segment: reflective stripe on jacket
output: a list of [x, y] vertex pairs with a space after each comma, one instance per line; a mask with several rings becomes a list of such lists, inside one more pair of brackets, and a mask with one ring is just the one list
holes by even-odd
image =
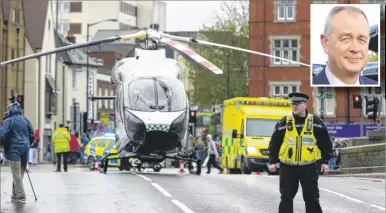
[[307, 165], [315, 162], [321, 158], [321, 152], [317, 145], [317, 141], [314, 135], [313, 128], [313, 118], [314, 118], [312, 114], [308, 114], [301, 132], [299, 136], [295, 123], [295, 120], [292, 115], [286, 117], [287, 126], [283, 142], [280, 148], [279, 155], [280, 161], [286, 164], [293, 165]]
[[69, 133], [66, 128], [58, 128], [54, 133], [52, 141], [53, 141], [54, 145], [54, 151], [55, 153], [68, 152], [70, 151], [70, 143], [71, 137]]

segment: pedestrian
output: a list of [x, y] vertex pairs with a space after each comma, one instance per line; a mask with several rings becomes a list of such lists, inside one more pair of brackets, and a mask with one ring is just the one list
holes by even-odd
[[78, 139], [75, 132], [72, 132], [70, 136], [70, 160], [71, 164], [76, 164], [77, 159], [79, 154], [80, 149]]
[[326, 127], [323, 122], [317, 116], [310, 113], [306, 110], [307, 102], [309, 98], [306, 94], [298, 93], [291, 93], [289, 96], [292, 106], [292, 113], [282, 118], [276, 125], [269, 144], [269, 171], [276, 172], [278, 163], [280, 162], [280, 168], [279, 172], [281, 201], [279, 205], [279, 213], [293, 213], [293, 200], [297, 193], [300, 181], [303, 191], [303, 197], [306, 209], [306, 213], [322, 213], [322, 209], [319, 202], [319, 194], [318, 181], [319, 175], [317, 162], [322, 160], [321, 173], [328, 174], [328, 162], [331, 157], [332, 151], [332, 144]]
[[9, 105], [9, 115], [5, 120], [4, 125], [1, 132], [1, 139], [4, 143], [4, 147], [5, 157], [10, 161], [10, 165], [13, 179], [12, 188], [12, 193], [11, 202], [18, 203], [26, 203], [26, 196], [23, 184], [23, 180], [25, 169], [26, 169], [28, 156], [30, 145], [34, 138], [34, 131], [32, 126], [30, 122], [27, 118], [22, 115], [22, 106], [16, 102]]
[[37, 165], [38, 161], [38, 151], [39, 135], [39, 130], [37, 127], [35, 130], [34, 136], [34, 140], [32, 144], [31, 145], [29, 153], [29, 162], [30, 166], [32, 164]]
[[212, 165], [219, 170], [220, 170], [220, 173], [223, 173], [224, 169], [220, 166], [217, 160], [219, 157], [219, 155], [216, 146], [215, 142], [212, 140], [212, 136], [209, 134], [207, 134], [206, 139], [206, 140], [208, 144], [208, 149], [207, 147], [209, 158], [207, 165], [207, 173], [205, 174], [210, 174], [211, 168]]
[[55, 131], [53, 136], [53, 140], [54, 152], [56, 153], [57, 159], [57, 167], [55, 171], [56, 172], [61, 172], [61, 162], [63, 156], [64, 172], [68, 172], [68, 167], [67, 167], [69, 155], [71, 138], [70, 134], [63, 124], [60, 124], [58, 128]]

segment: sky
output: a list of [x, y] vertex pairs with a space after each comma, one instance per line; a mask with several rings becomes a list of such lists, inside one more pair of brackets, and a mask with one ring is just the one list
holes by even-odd
[[166, 12], [167, 10], [166, 18], [166, 31], [197, 31], [206, 23], [211, 23], [213, 20], [213, 16], [216, 11], [220, 11], [220, 8], [222, 1], [163, 1], [166, 2]]
[[[327, 60], [327, 56], [324, 52], [320, 42], [320, 36], [324, 30], [324, 23], [327, 16], [329, 12], [335, 5], [324, 5], [318, 4], [320, 5], [311, 5], [311, 21], [310, 25], [311, 35], [311, 64], [317, 63], [321, 64], [325, 64]], [[380, 26], [380, 6], [378, 4], [372, 5], [371, 4], [365, 5], [355, 5], [362, 9], [365, 13], [368, 19], [371, 26], [377, 24]], [[379, 12], [374, 12], [378, 10]]]

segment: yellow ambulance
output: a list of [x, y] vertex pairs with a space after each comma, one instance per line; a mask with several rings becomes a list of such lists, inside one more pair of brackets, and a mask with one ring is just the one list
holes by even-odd
[[253, 171], [268, 171], [268, 150], [269, 142], [276, 124], [283, 116], [291, 113], [292, 109], [289, 99], [279, 99], [260, 97], [262, 98], [242, 97], [238, 97], [229, 100], [225, 100], [222, 111], [222, 142], [221, 165], [228, 170], [230, 174], [235, 174], [240, 173], [249, 174]]

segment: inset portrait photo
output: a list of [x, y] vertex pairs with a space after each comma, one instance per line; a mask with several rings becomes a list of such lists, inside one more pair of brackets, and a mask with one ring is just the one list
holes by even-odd
[[377, 4], [311, 4], [310, 30], [311, 64], [310, 77], [311, 87], [380, 87], [380, 36], [381, 5]]

